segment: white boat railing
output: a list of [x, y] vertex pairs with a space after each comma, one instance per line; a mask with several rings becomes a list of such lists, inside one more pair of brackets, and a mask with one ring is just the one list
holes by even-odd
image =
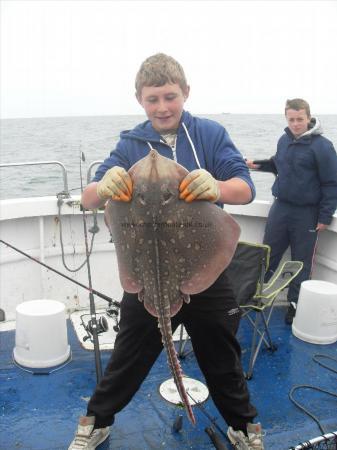
[[92, 168], [96, 165], [98, 165], [102, 163], [104, 161], [100, 160], [96, 160], [98, 161], [94, 161], [89, 165], [87, 173], [87, 183], [89, 184], [91, 180], [91, 174]]
[[0, 164], [0, 168], [13, 167], [18, 167], [18, 166], [22, 167], [26, 166], [43, 165], [57, 165], [61, 167], [63, 180], [64, 192], [69, 195], [68, 175], [67, 170], [64, 164], [58, 161], [36, 161], [34, 162], [28, 162], [8, 163], [4, 163]]
[[[54, 164], [62, 168], [64, 191], [60, 208], [60, 199], [54, 196], [22, 198], [0, 200], [0, 237], [36, 258], [61, 271], [64, 270], [61, 256], [63, 251], [60, 242], [60, 231], [63, 223], [63, 232], [64, 254], [71, 267], [78, 267], [85, 256], [85, 247], [83, 243], [83, 221], [79, 195], [69, 194], [67, 168], [60, 161], [38, 161], [34, 162], [10, 163], [0, 164], [0, 168], [9, 167]], [[6, 311], [6, 317], [10, 320], [14, 318], [16, 305], [23, 301], [39, 298], [51, 298], [63, 300], [69, 310], [81, 308], [87, 303], [87, 292], [79, 288], [66, 284], [63, 280], [7, 248], [1, 245], [0, 254], [0, 310]], [[98, 290], [116, 298], [120, 298], [122, 291], [118, 278], [117, 262], [113, 243], [104, 221], [103, 211], [98, 210], [97, 215], [97, 225], [100, 231], [95, 238], [94, 249], [91, 257], [94, 276], [94, 285]], [[263, 200], [256, 200], [248, 205], [226, 205], [226, 211], [231, 214], [241, 227], [241, 241], [262, 242], [264, 229], [271, 202]], [[337, 214], [328, 229], [320, 235], [315, 260], [313, 278], [333, 282], [337, 281]], [[103, 162], [99, 160], [90, 163], [87, 170], [87, 179], [90, 183], [93, 167]], [[70, 275], [85, 284], [86, 274], [80, 271]], [[85, 213], [91, 223], [91, 212]]]

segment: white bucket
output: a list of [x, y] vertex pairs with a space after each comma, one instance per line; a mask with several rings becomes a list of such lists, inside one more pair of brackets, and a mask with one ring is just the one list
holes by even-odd
[[317, 280], [309, 280], [302, 282], [299, 297], [296, 313], [292, 327], [292, 331], [295, 336], [304, 341], [317, 344], [330, 344], [337, 341], [337, 285], [329, 282]]
[[16, 362], [23, 366], [33, 368], [44, 368], [59, 365], [68, 359], [70, 354], [70, 347], [68, 344], [66, 322], [65, 305], [58, 301], [44, 299], [24, 302], [18, 305], [16, 309], [16, 327], [15, 346], [13, 354]]

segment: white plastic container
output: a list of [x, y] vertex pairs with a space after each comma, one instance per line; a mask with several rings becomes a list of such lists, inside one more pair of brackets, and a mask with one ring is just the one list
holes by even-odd
[[68, 344], [66, 322], [65, 305], [59, 301], [42, 299], [29, 301], [19, 304], [16, 309], [16, 326], [15, 347], [13, 353], [15, 361], [22, 366], [32, 368], [43, 368], [56, 366], [62, 363], [68, 359], [70, 354], [70, 347]]
[[334, 283], [317, 280], [309, 280], [302, 282], [299, 297], [296, 314], [292, 326], [292, 331], [295, 336], [304, 341], [317, 344], [330, 344], [337, 341], [337, 287]]

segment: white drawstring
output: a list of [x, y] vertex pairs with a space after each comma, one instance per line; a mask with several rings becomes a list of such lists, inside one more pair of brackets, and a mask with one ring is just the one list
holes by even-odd
[[152, 146], [150, 142], [147, 141], [148, 147], [149, 145], [150, 150], [155, 150]]
[[199, 168], [200, 170], [201, 168], [201, 167], [196, 151], [192, 140], [188, 132], [187, 128], [183, 122], [182, 121], [182, 125], [184, 129], [188, 139], [192, 148], [193, 153], [197, 164]]
[[[201, 169], [201, 165], [198, 158], [193, 142], [188, 132], [187, 128], [183, 122], [182, 121], [182, 125], [183, 127], [185, 132], [191, 146], [195, 160], [199, 169]], [[147, 141], [148, 147], [149, 145], [150, 150], [154, 150], [150, 142]], [[173, 150], [173, 154], [175, 157], [175, 147]], [[174, 159], [176, 162], [176, 157]]]

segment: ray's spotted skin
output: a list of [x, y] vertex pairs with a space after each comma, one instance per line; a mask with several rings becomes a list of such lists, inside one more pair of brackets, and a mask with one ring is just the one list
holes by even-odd
[[130, 203], [109, 201], [105, 211], [106, 220], [114, 239], [117, 255], [120, 279], [123, 289], [130, 293], [136, 293], [149, 313], [158, 318], [158, 324], [162, 337], [163, 344], [167, 352], [169, 365], [177, 388], [191, 422], [195, 425], [195, 419], [183, 383], [181, 369], [172, 338], [171, 317], [178, 313], [184, 302], [189, 302], [189, 295], [198, 293], [208, 288], [228, 265], [234, 253], [240, 232], [239, 226], [225, 211], [207, 201], [201, 201], [189, 203], [179, 199], [179, 184], [189, 172], [177, 163], [160, 155], [156, 150], [152, 149], [147, 156], [130, 168], [129, 173], [133, 182], [133, 195]]

